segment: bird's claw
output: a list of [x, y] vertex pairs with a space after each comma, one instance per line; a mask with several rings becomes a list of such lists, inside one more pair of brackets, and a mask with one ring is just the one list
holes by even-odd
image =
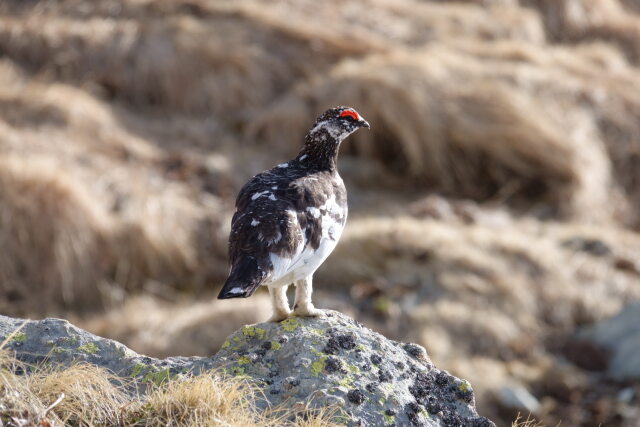
[[300, 317], [313, 317], [322, 318], [327, 317], [323, 310], [317, 309], [312, 305], [306, 306], [296, 307], [293, 312], [294, 315]]

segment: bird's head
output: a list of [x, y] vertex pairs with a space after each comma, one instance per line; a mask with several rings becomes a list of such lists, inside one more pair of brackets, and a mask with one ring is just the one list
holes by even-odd
[[319, 134], [325, 132], [339, 142], [358, 129], [363, 127], [370, 128], [369, 123], [354, 109], [350, 107], [340, 106], [328, 110], [318, 117], [310, 131], [309, 135]]

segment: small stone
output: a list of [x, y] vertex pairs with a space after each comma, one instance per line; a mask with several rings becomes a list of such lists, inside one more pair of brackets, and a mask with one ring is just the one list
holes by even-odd
[[425, 349], [421, 346], [417, 344], [413, 343], [408, 343], [403, 346], [404, 350], [413, 357], [419, 360], [425, 364], [430, 364], [431, 362]]
[[394, 409], [390, 408], [385, 410], [385, 414], [389, 416], [393, 416], [397, 414], [397, 411]]
[[347, 397], [350, 402], [354, 404], [359, 405], [365, 402], [366, 398], [363, 392], [359, 389], [353, 389], [355, 390], [351, 390], [347, 393]]
[[540, 409], [540, 403], [525, 387], [518, 385], [512, 386], [505, 386], [500, 389], [497, 394], [499, 403], [506, 408], [513, 409], [535, 413]]

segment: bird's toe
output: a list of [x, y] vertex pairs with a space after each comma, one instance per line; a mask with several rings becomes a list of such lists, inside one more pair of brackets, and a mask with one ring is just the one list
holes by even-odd
[[307, 306], [296, 307], [293, 313], [295, 316], [302, 317], [317, 317], [322, 318], [327, 316], [322, 309], [317, 309], [311, 305]]

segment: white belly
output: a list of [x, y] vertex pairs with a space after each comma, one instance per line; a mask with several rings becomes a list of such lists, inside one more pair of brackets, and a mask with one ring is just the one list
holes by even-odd
[[338, 223], [329, 215], [322, 216], [322, 234], [318, 248], [314, 249], [306, 243], [300, 246], [299, 250], [295, 252], [291, 258], [281, 257], [273, 253], [269, 255], [273, 265], [273, 269], [270, 280], [263, 284], [273, 287], [277, 287], [287, 285], [310, 276], [321, 265], [334, 249], [338, 242], [343, 230], [343, 224]]

